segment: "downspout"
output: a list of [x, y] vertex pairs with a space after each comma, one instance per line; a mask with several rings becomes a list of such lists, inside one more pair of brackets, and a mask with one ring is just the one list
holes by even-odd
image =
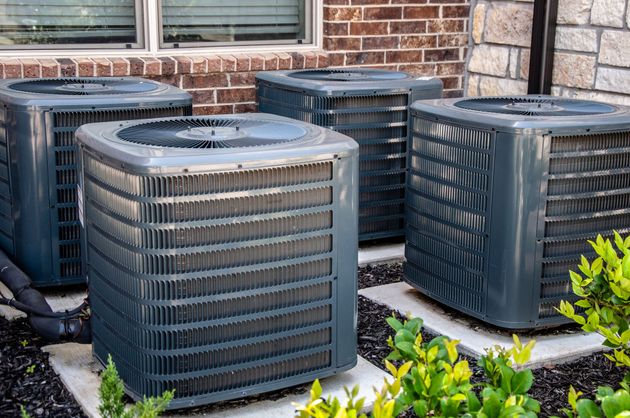
[[528, 86], [528, 94], [551, 94], [552, 75], [554, 59], [554, 51], [556, 28], [556, 23], [558, 11], [558, 0], [535, 0], [532, 27], [532, 32]]

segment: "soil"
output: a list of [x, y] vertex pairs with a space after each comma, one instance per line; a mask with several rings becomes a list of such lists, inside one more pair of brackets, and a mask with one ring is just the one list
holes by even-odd
[[[45, 343], [32, 332], [26, 320], [22, 319], [9, 322], [0, 317], [0, 417], [17, 417], [20, 413], [20, 405], [24, 406], [32, 417], [85, 417], [72, 395], [65, 388], [48, 363], [48, 354], [40, 350]], [[560, 408], [566, 407], [567, 394], [570, 384], [588, 396], [592, 396], [598, 386], [605, 385], [617, 387], [625, 371], [613, 366], [601, 353], [569, 363], [534, 370], [535, 382], [530, 394], [541, 403], [541, 417], [557, 414]], [[365, 359], [384, 370], [383, 360], [391, 351], [386, 343], [387, 337], [394, 334], [384, 320], [395, 311], [359, 296], [358, 337], [358, 353]], [[260, 395], [177, 412], [182, 415], [193, 415], [239, 407], [262, 400], [276, 400], [291, 394], [306, 393], [311, 386], [307, 384]], [[401, 281], [402, 269], [400, 262], [359, 268], [358, 287], [363, 288]], [[473, 382], [479, 382], [483, 375], [473, 358], [461, 356], [468, 359], [474, 373]], [[574, 327], [546, 330], [547, 333], [574, 332]], [[472, 326], [488, 328], [484, 323], [470, 319]], [[422, 336], [428, 341], [436, 336], [424, 331]], [[396, 312], [397, 317], [403, 317], [402, 313]], [[414, 417], [412, 412], [405, 417]], [[510, 331], [497, 331], [504, 334]]]

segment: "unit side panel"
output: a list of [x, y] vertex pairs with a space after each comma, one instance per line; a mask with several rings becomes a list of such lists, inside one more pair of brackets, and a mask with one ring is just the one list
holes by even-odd
[[[93, 306], [94, 352], [102, 362], [110, 352], [133, 396], [156, 395], [168, 389], [177, 389], [172, 407], [208, 403], [302, 383], [336, 371], [337, 348], [341, 341], [336, 326], [351, 331], [354, 325], [340, 321], [354, 321], [354, 315], [338, 315], [338, 296], [348, 292], [339, 286], [353, 286], [353, 280], [339, 264], [338, 255], [345, 253], [335, 225], [336, 195], [347, 189], [337, 178], [338, 161], [315, 162], [262, 169], [246, 169], [230, 172], [153, 176], [122, 172], [84, 151], [84, 186], [90, 295]], [[344, 222], [349, 215], [340, 215], [339, 222]]]
[[112, 108], [98, 110], [56, 111], [48, 112], [46, 116], [47, 134], [47, 156], [48, 160], [50, 216], [52, 241], [51, 246], [54, 284], [69, 284], [83, 281], [81, 247], [81, 230], [78, 217], [77, 196], [77, 173], [75, 133], [79, 126], [89, 123], [189, 115], [191, 106], [181, 106]]
[[477, 130], [414, 115], [407, 197], [407, 235], [405, 277], [408, 282], [426, 294], [448, 304], [480, 317], [485, 316], [488, 266], [488, 235], [491, 217], [491, 186], [494, 163], [494, 134], [488, 131]]
[[10, 158], [7, 134], [7, 108], [3, 106], [0, 109], [0, 247], [10, 256], [15, 255], [14, 240], [13, 213], [13, 203], [9, 165]]
[[612, 238], [614, 229], [623, 236], [630, 233], [630, 130], [570, 135], [550, 135], [546, 137], [548, 161], [544, 179], [544, 198], [539, 236], [541, 243], [541, 280], [539, 314], [541, 323], [566, 322], [555, 310], [561, 300], [574, 300], [568, 271], [577, 269], [581, 254], [592, 260], [596, 255], [587, 241], [595, 239], [599, 233], [605, 238]]
[[258, 98], [260, 111], [289, 117], [329, 128], [349, 136], [360, 144], [359, 240], [363, 241], [371, 239], [400, 236], [404, 235], [404, 189], [406, 177], [409, 112], [410, 97], [409, 93], [397, 91], [390, 94], [381, 93], [375, 94], [368, 90], [362, 95], [355, 94], [347, 96], [315, 96], [258, 82]]

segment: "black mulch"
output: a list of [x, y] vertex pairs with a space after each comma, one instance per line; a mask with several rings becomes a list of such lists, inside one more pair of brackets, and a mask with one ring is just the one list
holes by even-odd
[[32, 417], [85, 417], [76, 401], [64, 386], [48, 362], [48, 353], [41, 351], [41, 346], [45, 345], [41, 338], [33, 333], [28, 323], [25, 319], [10, 321], [0, 317], [0, 417], [20, 417], [20, 405], [24, 406]]
[[[48, 363], [48, 354], [41, 351], [43, 341], [33, 333], [24, 319], [9, 322], [0, 317], [0, 417], [19, 417], [20, 405], [24, 406], [33, 417], [85, 417], [72, 395], [65, 388]], [[599, 385], [616, 386], [623, 376], [623, 371], [615, 367], [599, 353], [570, 363], [534, 370], [535, 382], [530, 394], [542, 403], [542, 417], [558, 413], [559, 409], [566, 406], [566, 396], [570, 385], [591, 396]], [[386, 343], [387, 337], [393, 333], [384, 320], [394, 312], [390, 309], [359, 295], [358, 338], [359, 355], [384, 370], [383, 360], [391, 351]], [[310, 383], [269, 393], [192, 409], [177, 411], [178, 415], [192, 415], [239, 407], [261, 400], [277, 400], [291, 394], [303, 393], [309, 390]], [[358, 270], [359, 289], [401, 281], [402, 267], [400, 263], [366, 266]], [[476, 360], [466, 356], [461, 356], [468, 360], [474, 373], [473, 381], [478, 383], [483, 373], [476, 365]], [[422, 336], [428, 341], [436, 336], [424, 331]], [[547, 331], [551, 333], [567, 332], [567, 328]], [[487, 328], [485, 324], [473, 321], [473, 326]], [[411, 412], [407, 417], [415, 416]]]
[[402, 263], [393, 263], [389, 264], [383, 264], [363, 267], [358, 270], [358, 288], [361, 289], [394, 283], [401, 281], [402, 273]]
[[[609, 386], [617, 388], [624, 375], [624, 370], [616, 367], [600, 353], [568, 363], [546, 367], [534, 370], [534, 384], [530, 392], [531, 396], [541, 403], [541, 417], [546, 417], [558, 414], [561, 408], [567, 407], [566, 399], [570, 385], [592, 398], [598, 386]], [[359, 295], [359, 309], [358, 328], [359, 332], [358, 345], [359, 354], [373, 364], [385, 370], [383, 359], [389, 354], [390, 350], [386, 343], [387, 337], [394, 334], [391, 328], [385, 323], [385, 319], [395, 313], [398, 318], [402, 317], [401, 313], [395, 312], [387, 307], [376, 303]], [[483, 377], [483, 372], [476, 364], [476, 359], [462, 354], [460, 358], [468, 360], [474, 374], [471, 380], [475, 383], [480, 381]], [[436, 336], [423, 330], [423, 337], [426, 342]], [[412, 412], [405, 417], [415, 417]]]

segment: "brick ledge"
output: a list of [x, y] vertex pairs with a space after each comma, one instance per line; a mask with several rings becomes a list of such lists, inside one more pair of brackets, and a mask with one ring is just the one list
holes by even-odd
[[199, 74], [241, 72], [266, 70], [320, 68], [329, 66], [328, 53], [320, 50], [301, 52], [216, 54], [210, 55], [151, 57], [124, 57], [48, 58], [0, 58], [0, 78], [31, 78], [73, 76], [91, 77], [98, 76], [136, 76], [157, 77], [181, 74]]

